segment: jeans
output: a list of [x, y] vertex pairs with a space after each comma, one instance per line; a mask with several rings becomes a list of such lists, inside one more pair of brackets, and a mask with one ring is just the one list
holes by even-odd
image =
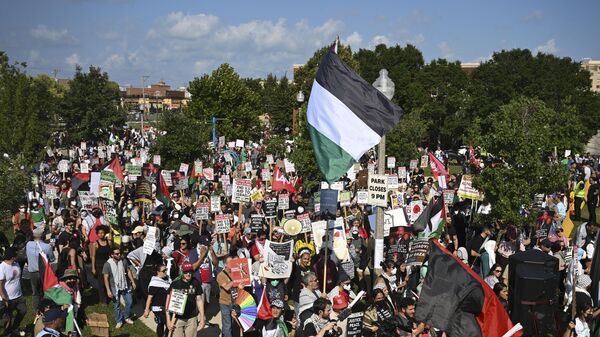
[[232, 330], [231, 332], [232, 326], [231, 318], [232, 305], [230, 304], [220, 304], [221, 313], [222, 319], [222, 336], [225, 337], [232, 337]]
[[[21, 322], [25, 316], [27, 312], [27, 308], [25, 300], [23, 296], [16, 298], [8, 301], [8, 306], [5, 306], [4, 301], [0, 302], [0, 312], [4, 317], [0, 317], [3, 318], [8, 317], [10, 324], [6, 332], [14, 330], [19, 328]], [[17, 311], [15, 317], [11, 319], [13, 311]]]
[[157, 328], [156, 332], [157, 337], [165, 337], [166, 335], [166, 328], [165, 330], [166, 322], [166, 318], [165, 311], [153, 311], [155, 323], [157, 324]]
[[[133, 300], [132, 294], [132, 290], [129, 288], [119, 291], [114, 287], [111, 289], [113, 296], [113, 300], [112, 298], [113, 303], [116, 323], [124, 323], [125, 319], [129, 319]], [[124, 315], [121, 314], [120, 296], [124, 296], [123, 297], [125, 304], [125, 308]]]
[[34, 310], [38, 309], [41, 298], [43, 295], [43, 286], [39, 271], [37, 272], [30, 272], [30, 280], [32, 291], [32, 305]]

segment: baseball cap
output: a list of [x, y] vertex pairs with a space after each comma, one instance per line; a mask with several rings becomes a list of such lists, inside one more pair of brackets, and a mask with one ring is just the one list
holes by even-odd
[[44, 323], [48, 323], [60, 318], [66, 318], [67, 313], [59, 308], [51, 308], [43, 314], [43, 321]]
[[190, 271], [193, 271], [193, 266], [191, 262], [187, 261], [186, 261], [182, 264], [181, 269], [184, 272]]
[[132, 234], [141, 233], [145, 232], [144, 231], [144, 227], [142, 226], [136, 226], [132, 232]]
[[341, 295], [336, 295], [333, 299], [333, 309], [336, 310], [343, 310], [347, 308], [348, 304], [348, 303], [345, 297]]
[[279, 299], [276, 299], [272, 301], [271, 306], [273, 307], [284, 308], [284, 306], [283, 301]]

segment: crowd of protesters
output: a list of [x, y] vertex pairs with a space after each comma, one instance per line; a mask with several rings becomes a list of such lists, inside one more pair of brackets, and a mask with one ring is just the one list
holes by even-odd
[[[219, 324], [223, 336], [344, 336], [348, 331], [349, 315], [362, 312], [360, 336], [443, 336], [443, 332], [414, 319], [422, 283], [427, 271], [426, 265], [406, 262], [416, 235], [409, 226], [392, 227], [385, 240], [382, 263], [375, 265], [375, 240], [374, 207], [358, 203], [357, 192], [362, 189], [360, 174], [343, 176], [341, 189], [351, 193], [350, 204], [336, 210], [343, 223], [347, 254], [337, 254], [340, 250], [330, 238], [316, 240], [311, 233], [293, 234], [285, 231], [283, 220], [307, 213], [313, 222], [321, 219], [315, 190], [304, 190], [300, 173], [286, 172], [290, 187], [276, 190], [263, 172], [285, 171], [284, 155], [269, 160], [262, 144], [212, 144], [212, 156], [203, 160], [204, 167], [211, 168], [213, 177], [186, 168], [183, 174], [189, 178], [186, 187], [163, 186], [160, 165], [149, 152], [155, 138], [155, 129], [143, 133], [133, 130], [113, 134], [104, 142], [89, 142], [67, 148], [50, 150], [34, 175], [37, 187], [22, 197], [23, 201], [12, 217], [14, 240], [5, 242], [0, 267], [0, 307], [6, 332], [23, 336], [22, 321], [28, 311], [34, 311], [38, 318], [34, 332], [42, 336], [56, 336], [65, 329], [66, 307], [49, 299], [44, 288], [46, 266], [41, 266], [40, 253], [46, 256], [61, 286], [71, 295], [77, 326], [85, 324], [87, 304], [83, 292], [93, 292], [100, 303], [113, 304], [115, 320], [109, 323], [116, 328], [133, 323], [132, 304], [142, 302], [145, 317], [154, 317], [157, 336], [193, 336], [209, 325], [208, 308], [218, 308], [221, 317]], [[591, 266], [596, 234], [596, 209], [600, 192], [598, 161], [589, 156], [572, 156], [562, 161], [571, 178], [564, 190], [538, 198], [532, 207], [524, 207], [525, 225], [518, 227], [489, 217], [493, 205], [484, 200], [480, 203], [457, 196], [462, 174], [450, 175], [445, 190], [454, 192], [454, 198], [448, 202], [444, 229], [439, 238], [443, 245], [481, 276], [509, 311], [508, 264], [510, 255], [536, 248], [559, 260], [560, 286], [559, 310], [567, 311], [576, 292], [576, 317], [561, 324], [559, 331], [567, 336], [572, 329], [580, 336], [593, 336], [598, 326], [593, 323], [600, 310], [593, 310]], [[398, 187], [389, 195], [388, 208], [406, 207], [418, 199], [424, 208], [434, 199], [443, 197], [437, 181], [426, 176], [419, 164], [400, 177]], [[293, 239], [292, 269], [289, 277], [274, 279], [261, 277], [258, 272], [266, 242], [286, 242]], [[237, 292], [243, 290], [253, 294], [258, 305], [265, 296], [269, 312], [261, 314], [249, 329], [242, 329], [238, 319], [240, 312], [234, 303]], [[259, 228], [251, 224], [252, 215], [265, 213], [265, 203], [277, 200], [281, 193], [290, 195], [288, 206]], [[260, 191], [260, 197], [250, 202], [234, 203], [229, 185], [236, 178], [252, 179], [252, 192]], [[251, 259], [252, 284], [235, 286], [229, 262], [238, 256]], [[117, 177], [106, 194], [86, 193], [98, 188], [89, 177], [90, 173], [104, 171], [108, 166]], [[197, 204], [218, 195], [221, 209], [211, 211], [208, 221], [196, 219]], [[183, 312], [176, 315], [166, 311], [173, 289], [188, 295]], [[229, 215], [231, 229], [225, 234], [216, 234], [215, 215]], [[565, 218], [585, 222], [575, 230], [571, 241], [564, 231]], [[27, 279], [31, 289], [32, 307], [25, 306], [21, 279]], [[144, 166], [142, 176], [134, 176], [125, 169], [128, 162]], [[140, 196], [140, 182], [150, 181], [151, 195]], [[356, 172], [371, 169], [375, 161], [367, 156]], [[152, 226], [155, 230], [149, 253], [147, 238]], [[59, 163], [68, 161], [68, 170], [59, 171]], [[444, 162], [444, 152], [438, 149], [434, 155]], [[574, 287], [568, 280], [572, 273], [577, 275]], [[588, 209], [589, 219], [582, 219], [581, 210]], [[52, 195], [48, 195], [48, 185], [56, 187]], [[472, 169], [465, 160], [464, 173]], [[252, 170], [244, 169], [246, 161], [251, 163]]]

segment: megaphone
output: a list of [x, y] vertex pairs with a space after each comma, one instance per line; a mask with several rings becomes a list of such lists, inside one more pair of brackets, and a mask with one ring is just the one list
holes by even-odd
[[296, 219], [289, 219], [283, 223], [283, 228], [286, 234], [290, 236], [294, 236], [299, 234], [302, 230], [302, 226], [300, 222]]

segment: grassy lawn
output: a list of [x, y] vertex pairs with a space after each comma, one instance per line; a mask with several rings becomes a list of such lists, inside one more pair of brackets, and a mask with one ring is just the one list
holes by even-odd
[[[99, 304], [96, 289], [91, 289], [84, 292], [82, 302], [88, 304], [85, 309], [85, 313], [102, 313], [107, 315], [110, 328], [109, 333], [111, 337], [117, 336], [122, 337], [138, 337], [152, 337], [156, 336], [156, 332], [150, 329], [142, 322], [134, 319], [134, 325], [125, 324], [118, 330], [114, 328], [115, 324], [113, 307], [111, 303], [110, 305]], [[24, 290], [28, 310], [26, 316], [21, 324], [21, 329], [27, 332], [27, 336], [33, 336], [33, 330], [34, 310], [32, 307], [32, 300], [30, 286], [28, 280], [23, 280], [23, 292]], [[85, 336], [92, 336], [90, 328], [86, 326], [82, 326], [82, 334]], [[0, 330], [0, 336], [8, 335], [1, 328]]]

